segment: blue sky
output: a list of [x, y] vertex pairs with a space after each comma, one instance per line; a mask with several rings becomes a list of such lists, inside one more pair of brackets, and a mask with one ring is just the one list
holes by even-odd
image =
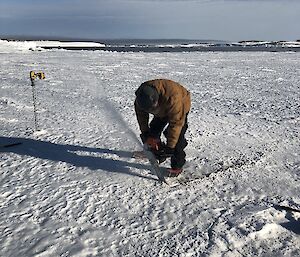
[[0, 35], [28, 35], [56, 37], [95, 38], [101, 39], [110, 38], [175, 38], [227, 40], [232, 41], [245, 40], [293, 40], [300, 39], [300, 0], [187, 0], [183, 1], [177, 0], [56, 0], [0, 0]]

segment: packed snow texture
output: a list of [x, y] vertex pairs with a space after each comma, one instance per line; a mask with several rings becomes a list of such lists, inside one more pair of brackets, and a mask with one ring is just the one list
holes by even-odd
[[[300, 209], [300, 128], [300, 53], [245, 52], [225, 53], [128, 53], [54, 50], [46, 51], [19, 51], [15, 48], [0, 47], [0, 145], [0, 194], [0, 256], [217, 256], [300, 256], [300, 213], [284, 210], [276, 205], [287, 206]], [[185, 184], [161, 185], [150, 171], [149, 162], [131, 159], [131, 151], [141, 149], [138, 127], [133, 108], [134, 92], [142, 82], [153, 78], [168, 78], [179, 82], [188, 88], [192, 95], [192, 109], [189, 115], [189, 122], [186, 172], [209, 175]], [[46, 80], [35, 80], [39, 132], [34, 130], [32, 89], [29, 77], [30, 70], [45, 72]], [[3, 146], [13, 143], [23, 143], [9, 147]]]

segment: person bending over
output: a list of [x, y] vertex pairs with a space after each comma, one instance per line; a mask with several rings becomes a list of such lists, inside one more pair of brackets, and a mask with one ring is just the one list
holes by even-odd
[[[171, 80], [163, 79], [157, 79], [143, 82], [135, 92], [136, 97], [134, 103], [137, 119], [141, 133], [141, 139], [144, 144], [148, 144], [150, 148], [160, 163], [166, 160], [166, 158], [171, 158], [171, 168], [167, 169], [167, 176], [172, 177], [178, 176], [183, 171], [183, 167], [186, 161], [186, 154], [184, 149], [187, 145], [185, 134], [188, 128], [187, 117], [191, 107], [191, 101], [190, 92], [184, 87], [178, 83]], [[161, 141], [161, 136], [162, 132], [166, 138], [166, 143]], [[153, 118], [149, 124], [150, 114], [153, 114]]]

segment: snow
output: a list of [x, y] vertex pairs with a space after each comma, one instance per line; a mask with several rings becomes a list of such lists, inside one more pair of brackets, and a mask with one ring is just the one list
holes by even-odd
[[15, 52], [16, 50], [19, 51], [24, 51], [40, 49], [44, 47], [62, 47], [60, 48], [67, 47], [102, 47], [106, 45], [98, 43], [92, 42], [70, 42], [50, 41], [15, 41], [1, 40], [0, 38], [0, 53], [2, 52], [6, 52], [10, 51]]
[[243, 41], [245, 42], [232, 43], [232, 45], [237, 46], [253, 46], [253, 47], [257, 46], [274, 47], [293, 48], [299, 48], [300, 46], [300, 42], [296, 41]]
[[[300, 256], [300, 214], [275, 207], [281, 205], [299, 209], [300, 205], [300, 138], [300, 92], [299, 88], [300, 68], [300, 53], [246, 52], [123, 53], [99, 51], [67, 51], [59, 50], [29, 51], [26, 43], [9, 46], [1, 40], [0, 45], [0, 147], [0, 195], [0, 256], [7, 256], [235, 256]], [[185, 85], [192, 93], [192, 109], [189, 115], [189, 123], [186, 172], [212, 174], [184, 185], [161, 185], [150, 171], [148, 162], [130, 159], [131, 150], [141, 150], [138, 128], [133, 108], [134, 91], [143, 81], [162, 77], [172, 79]], [[30, 70], [45, 72], [46, 80], [36, 80], [37, 106], [39, 131], [34, 131], [32, 92], [29, 77]], [[24, 144], [8, 147], [3, 145], [19, 142]]]
[[189, 40], [192, 42], [182, 42], [182, 40], [175, 40], [171, 43], [167, 41], [161, 40], [152, 41], [148, 40], [132, 43], [128, 44], [120, 40], [112, 41], [107, 41], [106, 44], [91, 42], [71, 42], [49, 41], [21, 41], [1, 40], [0, 38], [0, 52], [16, 51], [25, 52], [29, 50], [34, 51], [43, 51], [51, 49], [80, 50], [99, 50], [123, 52], [168, 52], [182, 52], [185, 48], [187, 52], [196, 51], [270, 51], [268, 52], [277, 51], [299, 51], [300, 47], [300, 42], [294, 41], [254, 41], [228, 42], [202, 42], [200, 41], [195, 43], [194, 40]]

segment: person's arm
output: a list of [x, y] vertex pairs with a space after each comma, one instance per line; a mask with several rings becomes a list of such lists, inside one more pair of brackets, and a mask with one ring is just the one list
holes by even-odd
[[149, 113], [146, 112], [140, 109], [137, 105], [136, 100], [134, 104], [135, 110], [135, 111], [138, 123], [142, 134], [144, 134], [149, 132]]
[[169, 123], [167, 137], [167, 146], [171, 148], [175, 148], [176, 144], [177, 144], [181, 131], [184, 125], [185, 119], [185, 115], [182, 101], [176, 95], [173, 100], [170, 103], [168, 114]]

